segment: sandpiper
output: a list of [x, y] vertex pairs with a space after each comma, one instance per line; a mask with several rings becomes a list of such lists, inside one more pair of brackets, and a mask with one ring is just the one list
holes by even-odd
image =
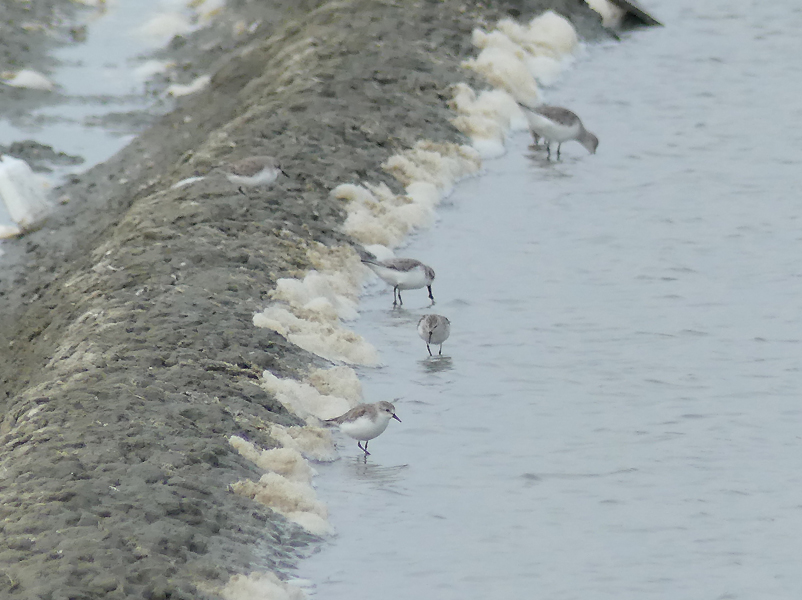
[[401, 290], [416, 289], [427, 287], [430, 299], [434, 302], [431, 285], [435, 277], [435, 273], [433, 269], [417, 260], [408, 258], [392, 258], [381, 261], [363, 257], [361, 261], [370, 268], [383, 280], [393, 286], [394, 296], [393, 306], [402, 305]]
[[427, 314], [422, 316], [418, 323], [417, 330], [419, 335], [426, 343], [430, 356], [433, 355], [429, 344], [440, 344], [439, 355], [442, 355], [442, 344], [450, 336], [450, 323], [449, 319], [441, 315], [435, 314]]
[[[383, 433], [387, 427], [391, 418], [401, 422], [395, 413], [394, 405], [387, 401], [380, 401], [373, 404], [363, 404], [359, 405], [340, 416], [326, 421], [330, 423], [337, 424], [342, 432], [358, 441], [358, 446], [366, 455], [370, 455], [367, 448], [369, 440], [373, 439]], [[365, 442], [363, 448], [361, 441]]]
[[288, 175], [281, 167], [277, 159], [271, 156], [252, 156], [233, 162], [222, 165], [223, 171], [230, 182], [238, 186], [239, 192], [245, 194], [243, 187], [253, 187], [272, 184], [280, 174]]
[[558, 143], [557, 158], [560, 158], [560, 149], [563, 142], [574, 140], [578, 141], [592, 154], [596, 152], [599, 141], [595, 135], [586, 130], [580, 119], [576, 114], [565, 108], [556, 106], [542, 105], [534, 107], [527, 106], [522, 104], [531, 132], [536, 144], [539, 136], [543, 138], [547, 149], [547, 157], [550, 157], [550, 143], [554, 142]]

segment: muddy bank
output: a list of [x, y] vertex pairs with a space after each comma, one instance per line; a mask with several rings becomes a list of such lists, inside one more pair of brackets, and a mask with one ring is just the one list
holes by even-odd
[[[268, 423], [294, 424], [298, 420], [257, 384], [265, 368], [281, 376], [298, 376], [311, 365], [323, 363], [273, 332], [252, 326], [252, 314], [262, 308], [278, 277], [298, 275], [309, 267], [306, 249], [313, 241], [331, 245], [350, 243], [339, 230], [345, 210], [328, 192], [337, 184], [368, 179], [402, 190], [378, 165], [420, 139], [464, 142], [449, 122], [450, 85], [462, 81], [482, 86], [458, 65], [472, 53], [470, 34], [473, 27], [510, 15], [527, 19], [550, 7], [569, 17], [586, 40], [604, 34], [597, 17], [579, 1], [467, 3], [349, 0], [290, 8], [276, 2], [252, 33], [210, 49], [202, 33], [181, 43], [189, 75], [211, 73], [210, 87], [186, 99], [114, 158], [77, 178], [58, 192], [67, 203], [45, 229], [4, 246], [9, 264], [0, 283], [0, 376], [4, 417], [0, 429], [0, 507], [5, 548], [0, 551], [0, 593], [5, 598], [216, 598], [215, 590], [233, 573], [288, 568], [315, 538], [268, 509], [228, 492], [229, 483], [262, 474], [229, 447], [226, 437], [237, 433], [267, 448], [275, 444], [265, 432]], [[278, 155], [290, 177], [245, 196], [215, 176], [181, 189], [169, 189], [178, 180], [207, 172], [218, 162], [257, 153]]]

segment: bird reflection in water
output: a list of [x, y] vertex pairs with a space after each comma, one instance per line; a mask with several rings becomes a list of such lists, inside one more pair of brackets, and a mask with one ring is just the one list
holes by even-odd
[[367, 455], [351, 457], [348, 461], [347, 467], [349, 472], [353, 475], [355, 479], [382, 486], [400, 481], [404, 478], [404, 474], [409, 465], [405, 464], [390, 466], [378, 464], [369, 459]]
[[430, 373], [435, 373], [448, 371], [453, 369], [453, 362], [451, 357], [445, 356], [433, 356], [419, 361], [420, 364], [425, 372]]

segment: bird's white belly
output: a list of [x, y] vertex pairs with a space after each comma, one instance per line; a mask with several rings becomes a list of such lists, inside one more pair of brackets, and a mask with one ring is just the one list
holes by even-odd
[[580, 131], [580, 124], [576, 123], [570, 126], [562, 125], [531, 111], [526, 111], [526, 116], [532, 131], [550, 141], [560, 143], [578, 138]]
[[365, 441], [373, 439], [382, 433], [388, 427], [389, 419], [379, 419], [374, 421], [366, 417], [361, 417], [353, 421], [340, 424], [341, 431], [347, 435], [355, 439]]
[[231, 174], [226, 175], [230, 182], [240, 186], [251, 186], [267, 185], [273, 182], [277, 179], [279, 172], [277, 169], [264, 169], [255, 175], [250, 177]]
[[421, 288], [427, 285], [426, 276], [423, 267], [416, 267], [408, 271], [399, 271], [385, 267], [378, 266], [373, 268], [380, 278], [386, 282], [403, 290]]
[[432, 330], [430, 343], [437, 344], [442, 344], [449, 336], [449, 328], [440, 325]]

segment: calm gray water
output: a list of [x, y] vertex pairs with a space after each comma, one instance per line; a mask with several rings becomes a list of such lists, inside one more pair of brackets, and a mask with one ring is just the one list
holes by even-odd
[[380, 349], [386, 367], [361, 371], [367, 401], [395, 398], [401, 420], [371, 444], [372, 456], [364, 463], [351, 439], [341, 438], [343, 460], [319, 467], [318, 489], [340, 534], [297, 572], [316, 583], [318, 598], [333, 599], [700, 599], [802, 598], [802, 408], [800, 394], [802, 266], [799, 182], [802, 159], [802, 6], [795, 0], [772, 2], [648, 2], [668, 27], [633, 33], [625, 43], [594, 47], [548, 96], [548, 101], [573, 107], [602, 142], [592, 158], [578, 145], [565, 146], [562, 162], [549, 163], [521, 137], [513, 140], [508, 157], [487, 163], [487, 174], [458, 188], [433, 229], [417, 236], [401, 254], [420, 258], [437, 269], [435, 310], [452, 319], [452, 335], [441, 359], [429, 359], [414, 326], [426, 309], [425, 291], [406, 292], [406, 311], [390, 311], [391, 292], [377, 285], [369, 288], [356, 329]]
[[[67, 173], [81, 172], [110, 157], [130, 142], [143, 118], [129, 117], [127, 113], [142, 111], [153, 105], [155, 99], [145, 94], [146, 77], [136, 71], [145, 64], [147, 54], [168, 42], [169, 38], [148, 37], [136, 32], [153, 16], [171, 5], [163, 0], [115, 0], [102, 9], [87, 8], [83, 14], [87, 32], [86, 41], [58, 48], [53, 57], [60, 66], [47, 76], [58, 86], [49, 102], [44, 102], [22, 117], [0, 119], [0, 138], [5, 146], [17, 141], [32, 140], [52, 147], [55, 151], [83, 157], [84, 162], [78, 166], [56, 167], [48, 178], [54, 186]], [[0, 224], [13, 224], [4, 205], [0, 200]]]

